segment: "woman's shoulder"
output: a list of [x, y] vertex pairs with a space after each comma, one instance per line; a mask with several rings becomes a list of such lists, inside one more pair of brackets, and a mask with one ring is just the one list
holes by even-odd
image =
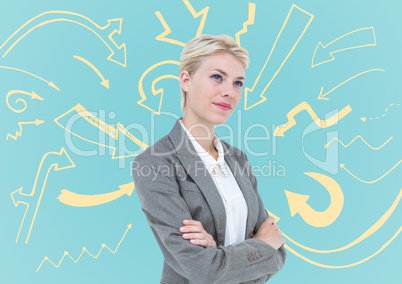
[[168, 135], [165, 135], [156, 142], [139, 154], [138, 154], [134, 160], [136, 162], [143, 162], [150, 163], [153, 161], [157, 163], [158, 163], [169, 160], [170, 161], [173, 155], [174, 156], [176, 152], [176, 151]]

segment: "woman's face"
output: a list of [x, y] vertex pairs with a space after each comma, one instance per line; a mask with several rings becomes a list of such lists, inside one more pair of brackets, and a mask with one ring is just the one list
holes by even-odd
[[181, 72], [180, 77], [181, 86], [187, 94], [185, 110], [185, 117], [193, 123], [202, 123], [208, 126], [213, 126], [225, 123], [236, 107], [240, 99], [245, 76], [245, 70], [241, 62], [232, 55], [228, 53], [223, 53], [210, 56], [203, 61], [195, 72], [191, 75], [186, 71]]

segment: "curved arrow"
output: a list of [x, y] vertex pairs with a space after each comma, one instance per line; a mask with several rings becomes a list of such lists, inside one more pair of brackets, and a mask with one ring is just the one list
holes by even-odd
[[[34, 183], [32, 189], [30, 193], [22, 193], [23, 188], [22, 187], [18, 189], [11, 193], [11, 198], [15, 207], [19, 206], [21, 204], [26, 206], [25, 212], [23, 216], [19, 230], [16, 238], [16, 242], [18, 242], [23, 225], [27, 216], [31, 219], [31, 223], [28, 230], [26, 238], [25, 243], [28, 243], [41, 202], [46, 186], [47, 180], [51, 170], [58, 171], [76, 167], [75, 165], [64, 148], [63, 146], [59, 152], [52, 151], [47, 153], [43, 155], [38, 168]], [[43, 170], [45, 164], [45, 160], [47, 164], [51, 164], [47, 168], [46, 172], [42, 180], [42, 185], [39, 191], [37, 191], [38, 184], [39, 178]], [[30, 206], [36, 201], [36, 205], [34, 210], [29, 210]], [[51, 159], [55, 159], [57, 160], [51, 163]]]
[[106, 80], [102, 74], [99, 70], [98, 68], [97, 68], [90, 62], [86, 59], [82, 57], [75, 55], [72, 57], [78, 60], [79, 60], [88, 66], [100, 77], [102, 82], [100, 84], [106, 88], [107, 89], [109, 89], [109, 80]]
[[19, 103], [17, 102], [22, 102], [24, 106], [20, 109], [17, 109], [13, 108], [9, 102], [10, 95], [11, 96], [15, 94], [20, 94], [30, 96], [32, 100], [38, 100], [42, 101], [45, 100], [33, 91], [30, 93], [26, 91], [20, 90], [11, 90], [7, 93], [6, 98], [6, 103], [9, 109], [17, 113], [21, 113], [25, 111], [27, 107], [27, 104], [25, 100], [21, 98], [16, 99], [15, 104]]
[[336, 86], [330, 90], [324, 93], [324, 87], [321, 87], [319, 97], [318, 95], [317, 99], [322, 100], [328, 100], [330, 99], [325, 97], [340, 87], [358, 77], [368, 73], [377, 71], [378, 72], [385, 72], [385, 70], [381, 69], [370, 69], [365, 71], [364, 71], [357, 74], [349, 78]]
[[[56, 22], [69, 22], [83, 27], [95, 34], [105, 45], [109, 49], [110, 54], [107, 59], [126, 68], [126, 44], [117, 45], [113, 37], [116, 33], [120, 36], [122, 29], [122, 18], [111, 19], [107, 20], [108, 23], [104, 26], [100, 26], [89, 18], [81, 14], [69, 11], [57, 10], [53, 10], [44, 12], [30, 19], [19, 28], [0, 46], [0, 50], [5, 48], [6, 50], [2, 56], [4, 57], [25, 37], [37, 28]], [[121, 61], [113, 59], [116, 53], [115, 49], [122, 52], [124, 57]], [[97, 32], [104, 32], [103, 37]], [[107, 38], [108, 42], [103, 38]], [[118, 26], [115, 29], [114, 26]]]
[[126, 184], [120, 185], [118, 190], [111, 192], [102, 194], [90, 195], [79, 194], [69, 191], [65, 189], [61, 190], [61, 194], [57, 198], [60, 202], [70, 206], [81, 207], [97, 206], [116, 200], [124, 195], [131, 196], [134, 189], [134, 181]]
[[[391, 103], [385, 110], [383, 114], [381, 116], [371, 117], [369, 119], [372, 120], [381, 118], [386, 116], [386, 115], [391, 107], [395, 106], [399, 106], [397, 107], [401, 106], [397, 103], [396, 104], [392, 103]], [[366, 117], [361, 117], [363, 118], [359, 118], [364, 122], [368, 119]]]
[[[358, 244], [369, 237], [382, 227], [388, 220], [392, 215], [398, 206], [402, 196], [402, 188], [401, 188], [398, 195], [390, 207], [373, 225], [357, 238], [351, 242], [341, 247], [334, 249], [317, 249], [306, 246], [296, 241], [287, 235], [283, 231], [282, 234], [283, 236], [292, 243], [305, 250], [311, 252], [323, 254], [330, 253], [335, 253], [346, 250]], [[276, 221], [279, 221], [279, 217], [276, 216], [271, 213], [268, 215], [273, 215]]]
[[360, 178], [353, 173], [345, 167], [345, 164], [340, 164], [340, 168], [344, 169], [347, 172], [353, 177], [363, 183], [370, 184], [376, 183], [377, 182], [382, 179], [395, 169], [398, 165], [402, 163], [402, 159], [398, 161], [394, 166], [381, 176], [376, 179], [369, 181], [364, 180]]
[[23, 73], [29, 75], [38, 79], [48, 84], [48, 86], [49, 86], [57, 90], [57, 91], [61, 91], [60, 90], [52, 81], [49, 81], [37, 75], [30, 72], [26, 71], [22, 69], [17, 68], [8, 66], [0, 66], [0, 69], [4, 69], [11, 70]]
[[402, 230], [402, 226], [399, 227], [399, 228], [393, 236], [375, 252], [367, 257], [358, 261], [351, 263], [343, 265], [332, 265], [320, 263], [316, 261], [310, 259], [304, 256], [296, 251], [288, 245], [286, 244], [284, 245], [286, 249], [295, 255], [307, 262], [313, 265], [329, 269], [341, 269], [348, 268], [359, 265], [371, 259], [377, 255], [387, 247], [399, 234]]
[[[349, 50], [367, 47], [376, 46], [376, 38], [375, 34], [374, 27], [367, 27], [363, 28], [360, 28], [345, 34], [339, 37], [327, 44], [323, 46], [322, 42], [319, 42], [316, 47], [311, 61], [311, 67], [314, 68], [322, 64], [330, 62], [336, 59], [335, 58], [334, 54]], [[359, 37], [365, 33], [372, 42], [368, 43], [354, 44], [347, 43], [350, 42], [356, 41], [363, 41]], [[324, 53], [326, 51], [327, 53], [327, 59], [320, 61], [315, 59], [318, 52]], [[336, 50], [329, 52], [329, 59], [328, 56], [328, 51], [327, 49], [331, 50], [331, 47]], [[335, 46], [338, 45], [338, 47]]]
[[310, 196], [295, 193], [285, 190], [286, 197], [287, 197], [292, 218], [297, 212], [306, 223], [312, 226], [317, 227], [323, 227], [328, 226], [334, 222], [338, 217], [342, 211], [344, 202], [344, 197], [342, 189], [337, 182], [333, 179], [325, 175], [317, 173], [311, 172], [305, 172], [304, 174], [314, 179], [324, 186], [327, 190], [330, 196], [330, 203], [329, 207], [325, 210], [321, 212], [314, 210], [307, 202]]
[[[142, 106], [154, 113], [159, 115], [160, 113], [164, 95], [164, 88], [156, 89], [155, 84], [162, 80], [167, 79], [174, 79], [179, 80], [178, 76], [170, 74], [165, 74], [171, 71], [171, 66], [178, 67], [180, 64], [180, 62], [173, 60], [166, 60], [157, 63], [148, 68], [142, 75], [139, 80], [138, 86], [138, 90], [141, 98], [137, 103]], [[158, 108], [157, 110], [154, 109], [143, 103], [148, 99], [144, 89], [144, 82], [145, 78], [153, 75], [148, 75], [155, 70], [162, 69], [167, 67], [167, 70], [163, 71], [164, 75], [156, 77], [152, 82], [151, 87], [151, 91], [153, 96], [160, 94], [160, 98]]]
[[34, 121], [18, 122], [19, 129], [20, 130], [16, 131], [15, 135], [8, 133], [6, 137], [6, 141], [10, 137], [15, 140], [22, 136], [23, 125], [27, 125], [34, 124], [37, 126], [45, 122], [42, 120], [37, 119]]
[[323, 120], [320, 119], [310, 105], [306, 102], [302, 102], [287, 113], [288, 120], [285, 124], [281, 126], [277, 126], [274, 132], [274, 136], [284, 136], [284, 133], [297, 124], [294, 118], [297, 114], [304, 110], [308, 112], [313, 121], [321, 128], [327, 128], [335, 124], [353, 110], [349, 104], [331, 117], [327, 119]]

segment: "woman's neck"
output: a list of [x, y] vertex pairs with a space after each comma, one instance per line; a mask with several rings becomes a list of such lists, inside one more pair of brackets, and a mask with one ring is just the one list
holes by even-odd
[[216, 127], [213, 125], [208, 125], [199, 121], [192, 120], [188, 117], [183, 117], [182, 123], [187, 129], [204, 150], [210, 154], [215, 158], [217, 158], [218, 152], [213, 143], [215, 135], [214, 128]]

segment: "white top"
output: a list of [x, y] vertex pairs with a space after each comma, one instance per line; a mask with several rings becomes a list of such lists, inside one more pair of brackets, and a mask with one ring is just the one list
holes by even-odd
[[219, 192], [225, 206], [226, 216], [225, 246], [235, 245], [245, 240], [246, 223], [248, 211], [247, 210], [247, 205], [241, 190], [238, 185], [229, 167], [224, 160], [224, 156], [223, 147], [218, 137], [214, 134], [214, 144], [218, 152], [218, 159], [216, 160], [207, 152], [202, 147], [195, 139], [182, 123], [180, 118], [180, 123], [190, 139], [196, 151], [204, 163], [206, 168], [210, 174]]

